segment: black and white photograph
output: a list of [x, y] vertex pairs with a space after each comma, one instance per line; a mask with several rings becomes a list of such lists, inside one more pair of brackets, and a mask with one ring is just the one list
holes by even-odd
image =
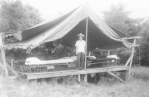
[[0, 0], [0, 97], [149, 97], [149, 20], [149, 0]]

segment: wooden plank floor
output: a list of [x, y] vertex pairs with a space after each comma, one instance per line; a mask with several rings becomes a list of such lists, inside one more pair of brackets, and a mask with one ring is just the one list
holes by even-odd
[[48, 72], [44, 72], [40, 73], [42, 72], [38, 73], [22, 73], [26, 75], [27, 75], [27, 79], [30, 79], [28, 80], [33, 79], [47, 78], [54, 77], [66, 76], [73, 75], [85, 74], [98, 73], [102, 72], [115, 71], [119, 71], [128, 70], [128, 66], [111, 66], [109, 67], [96, 68], [92, 68], [84, 70], [74, 70], [60, 71]]
[[12, 79], [13, 79], [13, 80], [17, 78], [17, 76], [10, 76], [7, 78]]

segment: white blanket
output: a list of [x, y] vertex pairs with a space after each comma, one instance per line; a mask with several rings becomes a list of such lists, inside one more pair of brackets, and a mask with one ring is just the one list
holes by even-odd
[[71, 57], [66, 57], [58, 59], [50, 60], [45, 60], [41, 61], [41, 60], [35, 57], [31, 57], [26, 59], [25, 64], [26, 65], [36, 65], [49, 64], [53, 64], [51, 65], [58, 64], [66, 64], [74, 62], [77, 60], [77, 56], [73, 56]]

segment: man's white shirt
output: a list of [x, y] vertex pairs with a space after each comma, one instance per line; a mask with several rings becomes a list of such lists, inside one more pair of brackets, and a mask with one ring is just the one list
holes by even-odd
[[85, 49], [86, 43], [84, 40], [78, 40], [75, 45], [77, 48], [76, 53], [83, 52], [81, 53], [85, 53]]

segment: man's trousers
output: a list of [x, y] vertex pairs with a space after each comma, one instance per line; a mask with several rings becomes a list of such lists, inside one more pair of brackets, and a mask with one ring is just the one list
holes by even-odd
[[78, 53], [77, 54], [77, 68], [79, 69], [81, 69], [79, 68], [84, 69], [84, 64], [85, 66], [84, 62], [85, 58], [85, 54], [81, 52], [80, 52]]

